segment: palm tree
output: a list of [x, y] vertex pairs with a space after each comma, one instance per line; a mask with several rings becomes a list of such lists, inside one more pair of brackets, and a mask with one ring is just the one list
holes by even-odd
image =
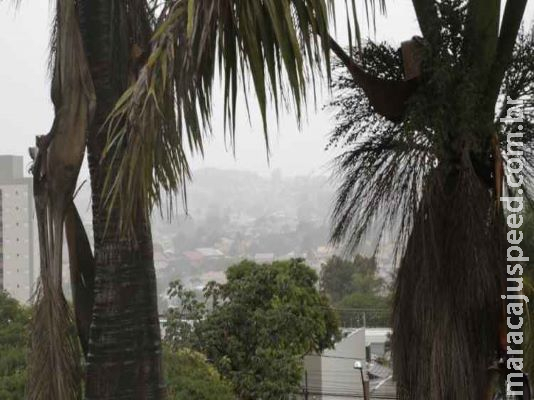
[[[50, 134], [38, 138], [33, 171], [41, 248], [41, 287], [34, 316], [28, 397], [32, 399], [78, 399], [80, 382], [78, 343], [73, 340], [69, 326], [70, 314], [61, 290], [61, 258], [63, 222], [67, 229], [77, 326], [87, 363], [86, 398], [161, 398], [164, 390], [161, 374], [161, 354], [159, 324], [156, 301], [156, 290], [149, 225], [141, 216], [136, 222], [137, 241], [123, 241], [115, 236], [113, 210], [110, 211], [108, 230], [104, 226], [101, 201], [102, 176], [109, 166], [99, 161], [106, 139], [98, 133], [109, 111], [135, 73], [129, 52], [133, 45], [146, 46], [151, 33], [148, 6], [144, 1], [86, 1], [58, 0], [56, 6], [56, 21], [53, 40], [53, 72], [52, 97], [55, 107], [55, 119]], [[95, 239], [94, 258], [72, 200], [78, 174], [86, 146], [88, 150], [93, 198], [94, 234]]]
[[[518, 124], [501, 121], [513, 107], [505, 101], [507, 97], [532, 101], [534, 79], [533, 34], [518, 33], [526, 2], [508, 1], [501, 17], [499, 3], [447, 0], [437, 3], [427, 2], [428, 10], [424, 11], [413, 1], [424, 37], [412, 41], [422, 59], [421, 74], [410, 82], [415, 88], [393, 113], [383, 113], [352, 72], [351, 64], [360, 62], [368, 74], [396, 82], [403, 80], [408, 60], [386, 44], [367, 44], [357, 61], [341, 53], [339, 57], [352, 74], [342, 73], [336, 81], [338, 97], [333, 101], [340, 109], [331, 144], [346, 149], [335, 163], [341, 182], [333, 214], [334, 224], [333, 236], [336, 241], [346, 240], [354, 248], [370, 228], [396, 232], [399, 266], [394, 303], [392, 350], [399, 399], [487, 399], [488, 367], [502, 349], [502, 331], [506, 324], [501, 297], [506, 291], [506, 231], [504, 214], [499, 205], [501, 193], [515, 193], [503, 180], [504, 171], [513, 176], [506, 153], [511, 147], [506, 135], [519, 131]], [[525, 102], [521, 160], [525, 166], [523, 191], [532, 200], [534, 177], [534, 133], [532, 104]]]
[[[55, 120], [49, 134], [37, 138], [37, 150], [32, 150], [36, 208], [38, 216], [41, 259], [41, 286], [36, 297], [36, 311], [33, 321], [28, 398], [69, 400], [80, 397], [80, 375], [78, 347], [71, 325], [75, 322], [86, 363], [85, 399], [162, 399], [165, 395], [161, 361], [161, 346], [152, 243], [149, 218], [153, 203], [161, 198], [159, 185], [136, 186], [156, 173], [166, 189], [179, 189], [190, 176], [184, 149], [186, 140], [193, 149], [200, 150], [210, 112], [211, 90], [217, 59], [224, 70], [226, 107], [231, 118], [234, 113], [239, 77], [250, 71], [265, 120], [268, 87], [276, 99], [292, 97], [298, 112], [305, 98], [305, 80], [307, 72], [313, 73], [323, 58], [328, 59], [328, 5], [325, 0], [257, 1], [237, 1], [57, 0], [53, 42], [52, 97], [55, 107]], [[91, 181], [94, 239], [94, 257], [72, 199], [85, 149], [88, 156]], [[61, 288], [61, 253], [64, 223], [66, 227], [75, 315], [71, 316]], [[142, 119], [118, 116], [108, 117], [113, 109], [120, 111], [125, 104], [137, 109]], [[121, 134], [108, 140], [106, 127], [114, 128]], [[137, 147], [137, 155], [126, 151]]]
[[[331, 48], [350, 74], [352, 85], [361, 90], [360, 97], [346, 100], [356, 113], [356, 120], [345, 125], [360, 141], [349, 141], [353, 146], [338, 160], [343, 182], [334, 212], [334, 240], [357, 244], [373, 220], [379, 219], [383, 228], [398, 228], [401, 261], [396, 288], [392, 348], [400, 399], [430, 399], [443, 400], [482, 399], [485, 394], [487, 366], [495, 356], [503, 317], [500, 296], [505, 291], [505, 220], [497, 204], [503, 191], [503, 168], [507, 168], [501, 149], [506, 145], [506, 133], [515, 130], [514, 124], [502, 124], [498, 118], [507, 114], [509, 107], [501, 102], [504, 96], [523, 97], [532, 93], [532, 65], [525, 65], [516, 43], [527, 0], [507, 0], [502, 15], [500, 0], [412, 0], [423, 37], [406, 46], [406, 54], [422, 61], [411, 63], [416, 75], [406, 80], [400, 59], [386, 49], [369, 48], [370, 62], [346, 52], [332, 38], [323, 48]], [[266, 81], [270, 83], [275, 104], [279, 97], [280, 76], [276, 56], [281, 54], [297, 106], [305, 80], [298, 72], [305, 57], [285, 49], [296, 49], [299, 35], [286, 23], [291, 16], [306, 14], [303, 1], [213, 2], [175, 0], [167, 3], [152, 43], [151, 55], [136, 84], [120, 98], [109, 121], [110, 138], [106, 154], [116, 167], [107, 181], [110, 205], [119, 204], [125, 232], [132, 232], [131, 215], [150, 212], [152, 205], [160, 201], [163, 191], [179, 191], [188, 175], [184, 146], [202, 151], [201, 127], [209, 122], [211, 84], [217, 61], [224, 77], [225, 110], [232, 130], [237, 88], [237, 72], [244, 70], [237, 55], [244, 49], [246, 70], [250, 71], [265, 122]], [[526, 167], [525, 194], [532, 196], [533, 161], [531, 147], [525, 146], [524, 160]], [[314, 20], [298, 25], [301, 40], [318, 33], [324, 37]], [[525, 145], [533, 143], [531, 125], [524, 137]], [[318, 53], [305, 46], [304, 52], [312, 61]], [[254, 18], [269, 14], [268, 24]], [[279, 38], [279, 48], [273, 48], [272, 38]], [[234, 35], [237, 27], [246, 36]]]

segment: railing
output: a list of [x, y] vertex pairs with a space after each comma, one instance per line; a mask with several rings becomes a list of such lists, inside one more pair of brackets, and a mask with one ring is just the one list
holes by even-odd
[[382, 308], [355, 309], [353, 308], [335, 308], [340, 320], [341, 327], [346, 328], [360, 328], [364, 327], [371, 328], [386, 328], [391, 326], [391, 310]]

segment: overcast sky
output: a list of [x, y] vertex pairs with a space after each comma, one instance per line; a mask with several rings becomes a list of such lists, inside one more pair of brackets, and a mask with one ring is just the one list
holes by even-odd
[[[24, 155], [28, 164], [27, 148], [33, 144], [35, 135], [48, 133], [53, 117], [53, 111], [49, 96], [49, 78], [47, 70], [50, 25], [51, 2], [23, 0], [17, 11], [10, 1], [0, 1], [0, 101], [0, 154], [11, 154]], [[237, 144], [235, 157], [224, 144], [221, 109], [216, 102], [214, 109], [213, 136], [206, 148], [204, 160], [197, 156], [192, 163], [194, 169], [205, 166], [222, 168], [251, 170], [266, 174], [275, 169], [280, 169], [284, 175], [328, 173], [328, 164], [333, 155], [325, 152], [324, 148], [333, 123], [330, 113], [322, 108], [328, 101], [328, 91], [324, 89], [318, 100], [317, 109], [310, 104], [307, 120], [299, 131], [292, 115], [282, 115], [278, 128], [275, 122], [271, 125], [271, 157], [268, 165], [260, 118], [253, 108], [250, 123], [241, 101], [241, 112], [237, 125]], [[397, 44], [419, 33], [410, 0], [394, 0], [388, 2], [388, 18], [380, 17], [377, 22], [377, 37], [372, 38]], [[339, 6], [338, 38], [342, 44], [347, 40], [343, 20], [343, 7]], [[534, 3], [530, 1], [527, 19], [531, 21], [534, 14]]]

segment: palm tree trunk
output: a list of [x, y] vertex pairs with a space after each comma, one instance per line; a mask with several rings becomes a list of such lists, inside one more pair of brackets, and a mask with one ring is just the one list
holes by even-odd
[[86, 398], [94, 400], [129, 399], [162, 399], [164, 395], [161, 360], [161, 340], [157, 304], [156, 284], [150, 224], [142, 215], [137, 219], [135, 225], [136, 240], [120, 240], [118, 233], [118, 210], [111, 210], [109, 218], [103, 210], [105, 195], [101, 192], [109, 165], [101, 161], [107, 135], [99, 131], [114, 104], [128, 84], [129, 70], [129, 49], [140, 40], [145, 40], [144, 45], [148, 43], [148, 35], [136, 35], [134, 28], [146, 33], [149, 26], [132, 26], [130, 14], [144, 2], [112, 0], [82, 0], [80, 4], [80, 26], [95, 88], [97, 104], [94, 120], [88, 135], [88, 156], [91, 179], [94, 235], [95, 241], [95, 295], [87, 361]]
[[501, 295], [503, 291], [505, 255], [505, 231], [502, 219], [496, 210], [491, 191], [480, 181], [469, 161], [464, 161], [461, 170], [439, 166], [424, 194], [397, 278], [393, 324], [392, 353], [400, 400], [482, 400], [484, 395], [487, 379], [487, 368], [495, 356], [498, 345], [498, 335], [502, 312]]

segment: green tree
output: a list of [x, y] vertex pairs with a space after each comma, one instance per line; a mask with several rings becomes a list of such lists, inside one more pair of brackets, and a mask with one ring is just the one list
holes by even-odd
[[184, 348], [175, 351], [168, 348], [164, 347], [164, 360], [166, 368], [167, 393], [169, 400], [234, 400], [235, 396], [233, 394], [231, 385], [223, 379], [214, 367], [210, 364], [203, 355], [190, 349]]
[[[320, 351], [333, 345], [338, 336], [338, 325], [336, 315], [330, 307], [327, 298], [321, 295], [316, 288], [318, 277], [301, 259], [260, 265], [246, 260], [227, 269], [227, 284], [212, 283], [205, 288], [207, 302], [212, 308], [205, 317], [194, 324], [197, 341], [196, 346], [205, 353], [221, 373], [231, 381], [239, 398], [244, 400], [261, 399], [290, 399], [299, 389], [302, 377], [303, 356], [311, 352]], [[175, 339], [181, 346], [182, 340], [190, 331], [172, 320], [180, 313], [167, 315], [173, 332], [166, 337], [172, 344]], [[189, 296], [185, 295], [179, 303], [193, 305]], [[184, 291], [175, 291], [177, 296]]]
[[198, 348], [199, 346], [197, 331], [198, 326], [207, 315], [207, 308], [205, 302], [200, 301], [194, 291], [186, 289], [180, 281], [177, 280], [170, 283], [167, 294], [173, 303], [168, 309], [166, 316], [167, 320], [165, 324], [165, 341], [171, 349], [176, 350], [183, 348]]
[[321, 267], [320, 282], [321, 289], [325, 292], [332, 301], [337, 310], [343, 326], [370, 326], [381, 327], [390, 326], [391, 312], [391, 302], [389, 290], [384, 279], [378, 275], [378, 267], [374, 258], [368, 258], [358, 255], [351, 261], [335, 256], [331, 258]]
[[26, 371], [26, 363], [28, 339], [28, 330], [30, 318], [30, 314], [28, 310], [20, 306], [18, 302], [10, 297], [6, 292], [0, 291], [0, 394], [0, 398], [4, 400], [21, 400], [25, 399]]
[[356, 292], [346, 296], [335, 304], [336, 310], [342, 322], [342, 326], [349, 327], [391, 327], [391, 296], [386, 297], [381, 295], [365, 294]]
[[385, 282], [378, 274], [378, 267], [374, 258], [368, 258], [358, 255], [351, 261], [334, 256], [321, 266], [320, 281], [320, 286], [335, 304], [347, 296], [357, 293], [374, 297], [379, 296], [385, 288]]

